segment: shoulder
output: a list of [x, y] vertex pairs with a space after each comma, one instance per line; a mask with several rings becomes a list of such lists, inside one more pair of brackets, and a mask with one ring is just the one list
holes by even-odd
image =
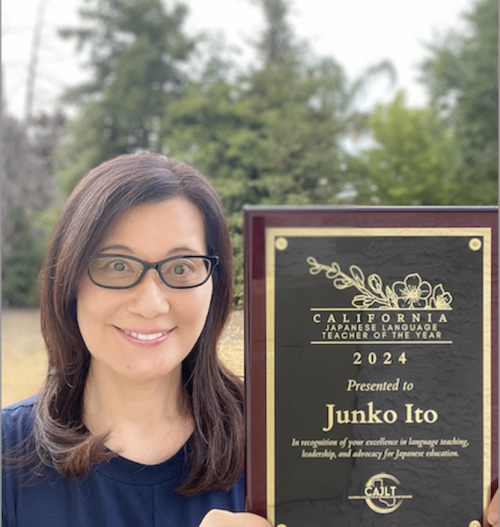
[[29, 398], [19, 402], [13, 404], [6, 407], [2, 408], [2, 418], [4, 414], [9, 414], [18, 411], [26, 411], [26, 409], [33, 408], [37, 400], [37, 396], [33, 396]]
[[13, 420], [26, 419], [33, 415], [37, 400], [37, 396], [34, 396], [6, 407], [1, 410], [2, 414], [2, 420]]
[[35, 416], [36, 396], [35, 396], [2, 409], [2, 434], [4, 446], [8, 448], [16, 445], [23, 441], [30, 432], [33, 426]]

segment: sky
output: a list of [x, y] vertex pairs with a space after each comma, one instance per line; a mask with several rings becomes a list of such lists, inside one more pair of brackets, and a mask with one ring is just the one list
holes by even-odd
[[[361, 74], [366, 68], [383, 60], [390, 60], [396, 68], [397, 82], [391, 87], [387, 82], [375, 86], [371, 96], [373, 100], [388, 101], [395, 89], [406, 89], [408, 102], [414, 106], [424, 106], [428, 98], [424, 88], [417, 82], [418, 66], [426, 56], [426, 45], [449, 29], [464, 28], [462, 14], [471, 10], [476, 0], [292, 0], [291, 23], [299, 39], [307, 41], [315, 55], [335, 57], [352, 79]], [[22, 119], [25, 113], [26, 89], [35, 22], [40, 4], [45, 4], [43, 29], [40, 40], [33, 112], [53, 108], [64, 88], [86, 80], [86, 72], [81, 66], [81, 57], [75, 53], [73, 43], [64, 41], [57, 36], [57, 27], [74, 26], [78, 23], [77, 10], [84, 0], [2, 0], [2, 93], [8, 112]], [[226, 42], [242, 49], [241, 60], [250, 62], [253, 57], [248, 43], [257, 37], [263, 26], [262, 16], [254, 0], [182, 0], [191, 9], [185, 27], [189, 34], [204, 30], [224, 36]]]

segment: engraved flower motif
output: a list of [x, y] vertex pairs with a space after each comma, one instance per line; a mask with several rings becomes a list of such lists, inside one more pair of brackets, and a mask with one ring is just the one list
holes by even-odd
[[317, 262], [315, 258], [311, 256], [306, 259], [311, 267], [309, 271], [313, 276], [325, 271], [327, 278], [331, 280], [335, 289], [342, 290], [354, 287], [360, 292], [352, 299], [351, 304], [359, 310], [376, 309], [388, 309], [393, 310], [405, 308], [414, 309], [424, 309], [451, 310], [452, 295], [444, 290], [442, 284], [436, 285], [433, 290], [429, 282], [423, 281], [418, 273], [408, 274], [404, 281], [395, 281], [392, 286], [386, 285], [384, 290], [383, 280], [376, 274], [369, 275], [365, 284], [365, 276], [360, 266], [352, 265], [349, 268], [350, 275], [342, 271], [339, 264], [335, 262], [328, 266]]
[[412, 273], [405, 278], [404, 281], [395, 281], [392, 287], [394, 293], [398, 299], [398, 307], [403, 308], [408, 308], [412, 309], [425, 308], [428, 306], [428, 300], [432, 292], [432, 288], [429, 282], [423, 281], [418, 273]]
[[453, 299], [452, 295], [444, 290], [442, 283], [434, 287], [432, 299], [435, 309], [447, 310], [451, 309], [451, 303]]

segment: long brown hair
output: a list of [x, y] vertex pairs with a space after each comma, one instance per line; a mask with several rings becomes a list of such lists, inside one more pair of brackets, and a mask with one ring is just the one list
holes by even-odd
[[52, 466], [64, 476], [77, 477], [86, 473], [93, 462], [103, 461], [115, 455], [104, 448], [106, 436], [91, 436], [82, 423], [83, 392], [91, 358], [79, 330], [76, 317], [76, 302], [79, 285], [97, 248], [116, 221], [131, 208], [144, 203], [154, 203], [176, 197], [184, 197], [198, 207], [204, 219], [206, 243], [209, 254], [218, 254], [220, 263], [215, 269], [213, 277], [213, 294], [206, 323], [195, 346], [183, 363], [183, 381], [191, 402], [195, 423], [190, 452], [190, 471], [178, 490], [181, 494], [190, 495], [217, 489], [228, 489], [237, 481], [243, 470], [244, 448], [243, 395], [242, 382], [221, 364], [216, 353], [217, 343], [231, 310], [232, 300], [232, 253], [227, 225], [220, 200], [205, 177], [184, 162], [154, 154], [123, 155], [104, 163], [91, 171], [77, 186], [67, 201], [51, 239], [42, 278], [41, 325], [49, 356], [49, 371], [37, 401], [33, 434], [37, 456], [42, 463]]

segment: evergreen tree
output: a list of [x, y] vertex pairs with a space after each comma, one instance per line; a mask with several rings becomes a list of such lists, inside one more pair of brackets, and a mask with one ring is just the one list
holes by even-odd
[[86, 65], [90, 72], [90, 81], [67, 91], [64, 100], [75, 105], [80, 112], [69, 128], [69, 139], [60, 153], [61, 177], [68, 192], [86, 172], [103, 161], [121, 154], [143, 150], [156, 151], [162, 142], [162, 120], [167, 111], [169, 103], [183, 94], [186, 80], [184, 69], [195, 47], [194, 40], [187, 37], [183, 32], [183, 25], [188, 9], [180, 4], [175, 4], [169, 11], [162, 0], [86, 0], [86, 6], [80, 10], [81, 27], [61, 30], [62, 37], [75, 40], [79, 51], [86, 50], [88, 59]]
[[264, 15], [265, 25], [264, 29], [261, 34], [260, 39], [255, 42], [255, 47], [265, 67], [269, 68], [274, 66], [278, 67], [285, 62], [292, 58], [298, 49], [293, 32], [288, 20], [290, 9], [289, 3], [285, 0], [254, 0], [254, 3], [261, 8]]
[[450, 31], [442, 39], [429, 46], [429, 58], [422, 64], [422, 80], [429, 89], [434, 107], [445, 120], [456, 138], [459, 163], [457, 170], [457, 203], [470, 204], [495, 204], [498, 200], [498, 0], [480, 0], [475, 5], [471, 12], [465, 16], [468, 28], [463, 32]]
[[[238, 75], [226, 62], [220, 63], [215, 56], [209, 62], [208, 74], [190, 83], [185, 96], [170, 106], [162, 127], [171, 131], [163, 144], [170, 155], [186, 159], [208, 175], [222, 199], [229, 220], [235, 253], [237, 275], [236, 292], [242, 292], [242, 207], [246, 204], [312, 204], [337, 202], [349, 178], [350, 157], [343, 145], [349, 134], [361, 130], [365, 117], [356, 110], [354, 102], [366, 81], [351, 83], [340, 65], [332, 59], [318, 59], [311, 54], [305, 45], [296, 41], [288, 20], [289, 3], [284, 0], [258, 0], [265, 16], [265, 26], [260, 38], [255, 44], [259, 59], [251, 71]], [[379, 71], [390, 71], [385, 64]], [[219, 65], [218, 74], [213, 74]]]
[[9, 213], [9, 221], [15, 234], [10, 241], [10, 248], [3, 262], [2, 273], [2, 303], [12, 307], [32, 307], [37, 305], [39, 300], [38, 279], [45, 251], [43, 240], [28, 221], [26, 215], [22, 209], [18, 209]]
[[1, 140], [2, 218], [2, 293], [3, 303], [16, 307], [37, 305], [38, 297], [38, 277], [44, 254], [44, 247], [52, 226], [48, 211], [58, 203], [59, 194], [53, 169], [53, 157], [54, 151], [59, 143], [65, 119], [63, 114], [56, 112], [52, 114], [43, 114], [33, 118], [29, 128], [12, 116], [4, 115]]

